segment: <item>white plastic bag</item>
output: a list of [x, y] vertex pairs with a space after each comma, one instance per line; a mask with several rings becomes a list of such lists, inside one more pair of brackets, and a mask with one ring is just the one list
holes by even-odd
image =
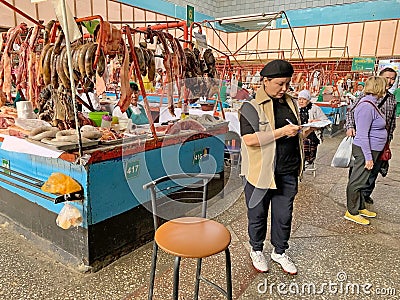
[[64, 206], [61, 210], [56, 220], [56, 224], [60, 227], [64, 229], [68, 229], [72, 226], [76, 227], [82, 224], [82, 216], [79, 210], [74, 206], [66, 202]]
[[332, 167], [345, 168], [349, 167], [352, 157], [352, 149], [353, 137], [345, 137], [342, 141], [338, 147], [336, 152], [332, 160], [331, 165]]

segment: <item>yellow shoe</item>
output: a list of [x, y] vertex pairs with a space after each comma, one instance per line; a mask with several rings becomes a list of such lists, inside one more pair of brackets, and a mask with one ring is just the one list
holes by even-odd
[[352, 215], [347, 210], [344, 216], [345, 219], [356, 223], [362, 225], [369, 225], [370, 223], [370, 221], [366, 219], [359, 214], [357, 215]]
[[359, 214], [362, 216], [371, 218], [375, 218], [377, 214], [377, 213], [370, 211], [366, 209], [362, 209], [364, 210], [359, 210]]

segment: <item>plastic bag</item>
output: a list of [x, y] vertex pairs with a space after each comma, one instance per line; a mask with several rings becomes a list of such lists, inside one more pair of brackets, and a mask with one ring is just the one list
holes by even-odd
[[349, 167], [350, 162], [352, 158], [352, 149], [353, 137], [345, 137], [342, 141], [338, 147], [336, 152], [332, 160], [331, 165], [332, 167], [345, 168]]
[[56, 219], [56, 224], [60, 227], [64, 229], [69, 229], [71, 226], [76, 227], [82, 224], [82, 220], [83, 220], [82, 216], [79, 210], [74, 206], [68, 203], [65, 203], [64, 207], [62, 209]]
[[52, 193], [57, 194], [68, 194], [80, 191], [81, 187], [79, 183], [69, 176], [65, 175], [66, 174], [59, 173], [55, 172], [57, 173], [52, 173], [48, 179], [43, 185], [41, 188], [44, 192]]

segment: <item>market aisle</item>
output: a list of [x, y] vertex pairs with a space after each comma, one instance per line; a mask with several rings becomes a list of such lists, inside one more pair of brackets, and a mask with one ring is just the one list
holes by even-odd
[[[233, 238], [232, 245], [234, 299], [321, 299], [322, 295], [326, 299], [396, 299], [400, 293], [399, 275], [400, 271], [400, 259], [398, 252], [400, 245], [400, 208], [398, 204], [398, 196], [400, 192], [400, 139], [398, 132], [392, 146], [394, 155], [391, 163], [390, 172], [386, 178], [379, 177], [377, 188], [372, 196], [375, 200], [374, 208], [378, 213], [378, 218], [372, 221], [372, 226], [362, 227], [342, 219], [345, 209], [345, 191], [347, 180], [347, 169], [337, 169], [330, 167], [330, 161], [343, 135], [331, 138], [327, 137], [319, 149], [317, 177], [312, 177], [311, 173], [306, 173], [295, 202], [295, 213], [289, 253], [298, 266], [299, 274], [293, 278], [284, 274], [276, 264], [270, 264], [270, 273], [262, 274], [253, 271], [248, 254], [246, 211], [241, 193], [239, 180], [233, 181], [225, 200], [229, 203], [239, 196], [238, 200], [217, 218], [231, 230]], [[147, 291], [148, 271], [150, 267], [151, 243], [121, 258], [117, 261], [94, 274], [81, 274], [58, 263], [50, 255], [44, 254], [37, 249], [23, 236], [15, 232], [13, 226], [0, 217], [0, 299], [146, 299]], [[156, 284], [156, 299], [170, 299], [172, 275], [172, 259], [166, 255], [160, 255], [161, 263]], [[194, 264], [188, 260], [183, 260], [185, 269], [181, 276], [182, 280], [182, 300], [191, 298], [194, 279], [193, 274]], [[220, 283], [224, 280], [222, 264], [223, 260], [221, 256], [205, 262], [203, 272], [214, 275]], [[214, 291], [203, 285], [200, 291], [201, 299], [224, 299], [213, 294]], [[271, 246], [266, 242], [266, 253], [270, 252]], [[280, 283], [283, 288], [280, 293], [277, 288]], [[346, 293], [346, 285], [350, 284], [354, 290], [348, 288]]]

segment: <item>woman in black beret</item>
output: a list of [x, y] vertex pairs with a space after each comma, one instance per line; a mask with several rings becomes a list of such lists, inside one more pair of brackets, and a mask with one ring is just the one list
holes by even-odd
[[264, 241], [266, 237], [268, 211], [271, 204], [271, 242], [274, 247], [271, 254], [271, 259], [281, 265], [284, 271], [290, 274], [297, 274], [297, 269], [295, 265], [285, 252], [289, 247], [288, 242], [290, 235], [292, 219], [293, 202], [298, 190], [298, 179], [301, 174], [303, 158], [302, 140], [312, 129], [307, 132], [301, 132], [299, 112], [297, 106], [287, 93], [294, 70], [289, 62], [282, 60], [273, 60], [266, 65], [260, 73], [262, 77], [262, 85], [257, 92], [255, 99], [244, 103], [239, 112], [242, 141], [242, 168], [241, 172], [245, 179], [244, 191], [248, 210], [248, 232], [252, 249], [250, 255], [254, 267], [261, 272], [268, 272], [268, 264], [263, 252]]

